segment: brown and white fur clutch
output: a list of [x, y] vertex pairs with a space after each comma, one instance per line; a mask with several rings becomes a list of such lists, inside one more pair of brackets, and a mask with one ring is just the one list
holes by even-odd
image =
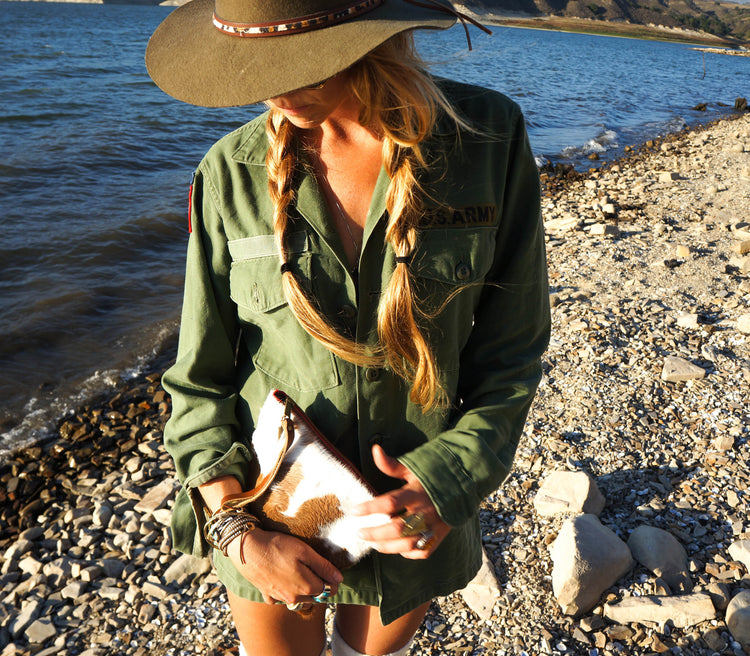
[[283, 392], [276, 390], [270, 393], [260, 411], [252, 442], [259, 468], [256, 489], [257, 498], [248, 504], [250, 512], [258, 517], [264, 529], [280, 531], [299, 537], [339, 568], [351, 567], [371, 550], [370, 544], [357, 537], [359, 528], [381, 525], [391, 520], [386, 514], [352, 515], [352, 507], [374, 497], [373, 491], [350, 462], [345, 459], [326, 439], [297, 405]]

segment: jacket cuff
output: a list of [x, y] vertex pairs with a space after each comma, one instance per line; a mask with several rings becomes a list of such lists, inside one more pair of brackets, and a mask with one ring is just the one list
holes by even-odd
[[192, 475], [183, 483], [183, 487], [177, 497], [172, 515], [172, 530], [174, 547], [179, 551], [198, 557], [207, 557], [211, 550], [203, 535], [203, 529], [208, 515], [198, 487], [220, 476], [233, 476], [238, 479], [244, 490], [246, 486], [246, 477], [250, 462], [255, 458], [244, 444], [235, 442], [223, 456], [208, 466]]
[[416, 449], [399, 457], [398, 461], [406, 467], [417, 477], [435, 506], [442, 520], [453, 527], [462, 526], [476, 511], [476, 505], [470, 501], [478, 498], [476, 483], [465, 470], [460, 461], [446, 446], [436, 440], [424, 444]]

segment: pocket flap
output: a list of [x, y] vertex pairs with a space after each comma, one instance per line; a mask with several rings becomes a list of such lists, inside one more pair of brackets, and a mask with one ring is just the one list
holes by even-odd
[[478, 228], [432, 229], [421, 232], [412, 265], [415, 275], [424, 278], [454, 285], [462, 285], [483, 280], [492, 265], [494, 256], [497, 227]]
[[[256, 236], [228, 241], [227, 245], [233, 262], [250, 259], [269, 257], [278, 257], [278, 251], [275, 235], [260, 235]], [[297, 231], [289, 234], [287, 238], [287, 247], [290, 253], [297, 253], [306, 252], [309, 248], [307, 235], [306, 231]]]

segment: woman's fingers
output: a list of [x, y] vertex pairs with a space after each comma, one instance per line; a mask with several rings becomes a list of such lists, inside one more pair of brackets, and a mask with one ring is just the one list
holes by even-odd
[[[309, 602], [311, 598], [327, 592], [331, 595], [336, 594], [343, 577], [340, 571], [310, 547], [296, 538], [283, 534], [257, 529], [247, 533], [230, 544], [229, 554], [238, 570], [262, 593], [265, 603], [275, 603], [279, 601], [285, 603]], [[245, 560], [243, 564], [240, 549]]]
[[353, 511], [359, 515], [381, 513], [391, 516], [391, 521], [381, 525], [360, 529], [359, 537], [371, 543], [374, 549], [382, 553], [398, 554], [411, 559], [426, 559], [437, 547], [450, 531], [451, 527], [441, 519], [431, 499], [417, 478], [409, 469], [387, 454], [378, 444], [372, 449], [374, 461], [379, 470], [391, 477], [403, 480], [404, 484], [399, 488], [381, 495], [356, 507]]
[[373, 461], [380, 471], [390, 477], [405, 480], [409, 477], [413, 477], [410, 471], [402, 464], [395, 459], [387, 455], [385, 451], [379, 444], [375, 444], [372, 449]]

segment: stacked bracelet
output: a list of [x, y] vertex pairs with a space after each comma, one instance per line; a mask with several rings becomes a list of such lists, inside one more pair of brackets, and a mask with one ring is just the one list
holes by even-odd
[[[204, 536], [209, 545], [221, 551], [225, 557], [228, 556], [227, 550], [230, 543], [237, 537], [260, 526], [260, 521], [254, 516], [240, 509], [223, 509], [211, 515], [204, 527]], [[240, 549], [241, 559], [244, 565], [244, 558]]]

